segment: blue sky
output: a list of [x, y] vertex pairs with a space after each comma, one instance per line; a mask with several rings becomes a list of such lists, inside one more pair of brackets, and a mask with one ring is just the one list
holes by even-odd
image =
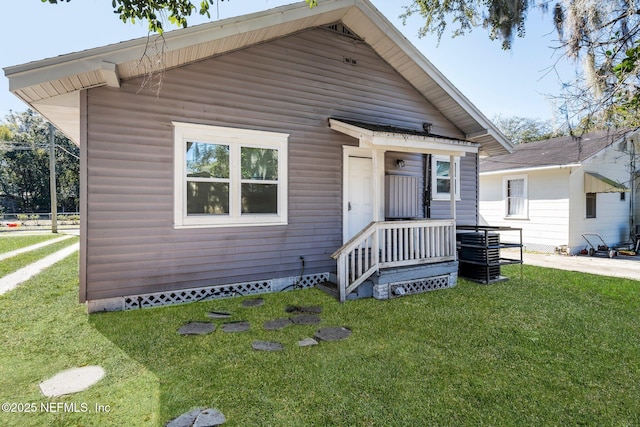
[[[435, 35], [420, 39], [417, 35], [422, 18], [415, 16], [404, 26], [399, 16], [411, 0], [372, 0], [373, 4], [474, 104], [489, 118], [517, 116], [554, 120], [554, 109], [547, 95], [559, 95], [562, 86], [560, 82], [570, 80], [576, 66], [561, 60], [557, 66], [558, 71], [548, 71], [558, 61], [560, 54], [550, 47], [557, 44], [549, 15], [544, 16], [537, 12], [530, 12], [527, 24], [527, 33], [525, 39], [516, 39], [512, 51], [503, 51], [499, 41], [490, 41], [485, 30], [476, 28], [470, 35], [453, 39], [446, 33], [438, 46]], [[38, 0], [19, 0], [5, 3], [3, 24], [0, 28], [0, 68], [16, 65], [144, 36], [147, 32], [145, 23], [123, 24], [114, 13], [109, 0], [73, 0], [56, 5], [46, 4]], [[218, 2], [219, 19], [263, 10], [294, 2], [294, 0], [230, 0]], [[8, 90], [8, 82], [3, 73], [0, 79], [0, 119], [12, 110], [19, 113], [28, 107]], [[190, 25], [205, 22], [200, 16], [190, 19]], [[212, 20], [218, 17], [215, 4], [212, 8]]]

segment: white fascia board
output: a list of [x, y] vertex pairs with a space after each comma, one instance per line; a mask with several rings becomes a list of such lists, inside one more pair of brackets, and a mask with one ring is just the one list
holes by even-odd
[[330, 118], [329, 120], [330, 128], [337, 131], [357, 139], [362, 139], [366, 137], [371, 137], [375, 134], [373, 131], [349, 124], [336, 119]]
[[482, 176], [486, 176], [506, 174], [519, 173], [539, 171], [557, 169], [561, 169], [578, 167], [583, 166], [579, 163], [573, 163], [571, 164], [542, 166], [525, 168], [507, 169], [485, 172], [480, 172], [479, 175]]

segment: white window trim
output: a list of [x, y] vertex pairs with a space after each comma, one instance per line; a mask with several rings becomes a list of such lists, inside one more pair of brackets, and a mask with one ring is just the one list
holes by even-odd
[[[521, 175], [512, 175], [503, 177], [503, 189], [504, 211], [504, 219], [528, 219], [528, 176], [525, 174]], [[524, 214], [520, 215], [509, 215], [508, 210], [508, 181], [513, 180], [524, 180], [523, 186], [524, 210]]]
[[[177, 122], [172, 122], [174, 129], [174, 228], [252, 226], [286, 225], [288, 221], [288, 134]], [[218, 144], [230, 146], [230, 186], [229, 215], [208, 215], [188, 216], [186, 212], [186, 142], [194, 141]], [[241, 181], [240, 160], [240, 147], [262, 148], [277, 149], [278, 153], [278, 214], [240, 214], [240, 185]]]
[[[431, 155], [431, 178], [432, 200], [440, 200], [447, 201], [451, 200], [451, 196], [449, 192], [437, 192], [437, 170], [436, 166], [438, 161], [450, 163], [450, 156], [444, 155]], [[461, 201], [460, 192], [460, 157], [455, 157], [454, 161], [455, 167], [455, 197], [456, 201]]]

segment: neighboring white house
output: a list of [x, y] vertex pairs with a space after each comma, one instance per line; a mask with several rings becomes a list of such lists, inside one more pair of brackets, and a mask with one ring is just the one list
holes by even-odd
[[[640, 152], [638, 142], [639, 131], [626, 131], [618, 130], [585, 134], [580, 137], [569, 136], [517, 145], [511, 154], [482, 159], [480, 165], [479, 207], [481, 222], [485, 225], [523, 228], [523, 245], [528, 250], [551, 252], [562, 249], [574, 254], [590, 246], [582, 235], [586, 233], [598, 233], [608, 246], [628, 242], [639, 221], [640, 213], [634, 200], [638, 199], [638, 156]], [[587, 236], [594, 243], [601, 243], [596, 236]]]

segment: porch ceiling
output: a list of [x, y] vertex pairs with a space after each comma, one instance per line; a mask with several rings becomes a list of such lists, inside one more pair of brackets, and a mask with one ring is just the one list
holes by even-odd
[[329, 122], [330, 128], [360, 140], [360, 147], [364, 148], [381, 149], [428, 154], [438, 154], [458, 156], [464, 156], [468, 153], [478, 153], [480, 145], [472, 142], [459, 140], [429, 133], [429, 132], [383, 125], [331, 118]]

